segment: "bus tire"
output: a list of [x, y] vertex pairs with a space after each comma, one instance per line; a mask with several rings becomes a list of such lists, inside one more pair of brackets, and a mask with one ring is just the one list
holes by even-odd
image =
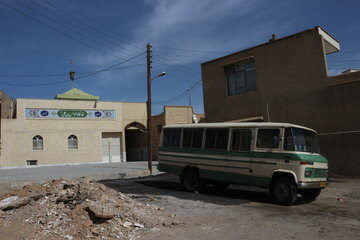
[[304, 199], [310, 200], [314, 200], [320, 195], [321, 191], [321, 189], [319, 188], [315, 189], [303, 189], [300, 191], [299, 192]]
[[282, 205], [287, 205], [285, 206], [291, 205], [296, 201], [297, 193], [297, 189], [294, 183], [290, 178], [286, 177], [279, 177], [275, 179], [274, 179], [273, 183], [272, 183], [270, 191], [271, 199], [276, 203]]
[[187, 191], [192, 192], [199, 191], [201, 188], [201, 180], [199, 176], [198, 170], [194, 168], [189, 168], [184, 171], [182, 178], [182, 182], [184, 187]]

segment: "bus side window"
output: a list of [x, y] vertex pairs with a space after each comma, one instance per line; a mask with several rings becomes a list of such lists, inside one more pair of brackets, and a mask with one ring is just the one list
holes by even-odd
[[232, 131], [232, 143], [231, 150], [236, 151], [241, 151], [245, 152], [250, 151], [251, 146], [251, 142], [252, 132], [250, 129], [237, 129]]
[[191, 146], [192, 133], [192, 129], [184, 129], [183, 132], [183, 142], [182, 146], [185, 148], [190, 148]]
[[216, 149], [225, 150], [227, 149], [227, 145], [228, 139], [229, 130], [227, 129], [223, 129], [221, 130], [217, 130], [216, 144], [215, 147]]
[[227, 148], [228, 138], [229, 130], [227, 129], [207, 129], [206, 132], [205, 148], [208, 149], [226, 150]]
[[192, 143], [191, 147], [194, 148], [200, 148], [202, 147], [203, 133], [203, 129], [193, 129], [192, 139]]
[[164, 129], [163, 132], [163, 146], [167, 146], [178, 147], [180, 142], [181, 133], [181, 129]]
[[259, 148], [276, 148], [279, 146], [279, 142], [280, 138], [279, 139], [280, 130], [278, 129], [258, 129], [257, 140], [257, 145], [255, 145]]
[[184, 129], [183, 134], [183, 145], [181, 145], [185, 148], [200, 148], [202, 147], [203, 129]]
[[181, 129], [177, 129], [179, 128], [175, 129], [172, 129], [171, 136], [171, 140], [170, 145], [174, 147], [179, 147], [180, 143], [181, 133]]
[[170, 141], [171, 133], [170, 129], [164, 129], [163, 132], [163, 144], [161, 145], [166, 146], [170, 146]]
[[217, 130], [211, 129], [206, 129], [206, 135], [205, 148], [208, 149], [214, 149], [215, 147], [216, 131]]

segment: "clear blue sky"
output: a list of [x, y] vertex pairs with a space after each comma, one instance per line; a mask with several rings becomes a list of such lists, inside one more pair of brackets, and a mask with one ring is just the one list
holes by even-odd
[[[348, 68], [360, 68], [360, 1], [310, 0], [297, 1], [247, 0], [136, 0], [130, 1], [108, 0], [0, 0], [0, 88], [14, 98], [52, 98], [57, 94], [76, 87], [97, 96], [104, 101], [118, 101], [139, 102], [146, 101], [146, 56], [141, 54], [145, 52], [147, 42], [153, 45], [153, 63], [152, 76], [156, 75], [162, 71], [166, 71], [167, 75], [153, 81], [153, 113], [160, 113], [165, 105], [189, 105], [189, 94], [184, 91], [191, 88], [192, 104], [196, 112], [203, 113], [202, 84], [194, 85], [201, 80], [200, 63], [240, 50], [266, 42], [274, 32], [279, 38], [320, 25], [341, 42], [342, 51], [328, 56], [330, 74], [336, 74]], [[68, 73], [71, 69], [76, 72], [76, 79], [73, 83], [69, 81]], [[107, 71], [91, 74], [99, 70], [114, 66]], [[34, 75], [57, 75], [55, 76], [32, 76]], [[38, 85], [43, 84], [60, 83], [52, 85]]]

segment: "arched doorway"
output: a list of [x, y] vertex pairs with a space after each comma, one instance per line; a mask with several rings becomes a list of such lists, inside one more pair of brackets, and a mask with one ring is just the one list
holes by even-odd
[[126, 153], [126, 157], [127, 161], [147, 161], [147, 135], [145, 126], [137, 122], [132, 122], [125, 127], [125, 137]]

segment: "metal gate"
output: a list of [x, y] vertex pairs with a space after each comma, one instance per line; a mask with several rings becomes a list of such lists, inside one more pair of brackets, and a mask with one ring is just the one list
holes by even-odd
[[121, 162], [120, 142], [120, 137], [105, 137], [107, 138], [102, 138], [102, 142], [103, 156], [102, 161], [105, 162]]

